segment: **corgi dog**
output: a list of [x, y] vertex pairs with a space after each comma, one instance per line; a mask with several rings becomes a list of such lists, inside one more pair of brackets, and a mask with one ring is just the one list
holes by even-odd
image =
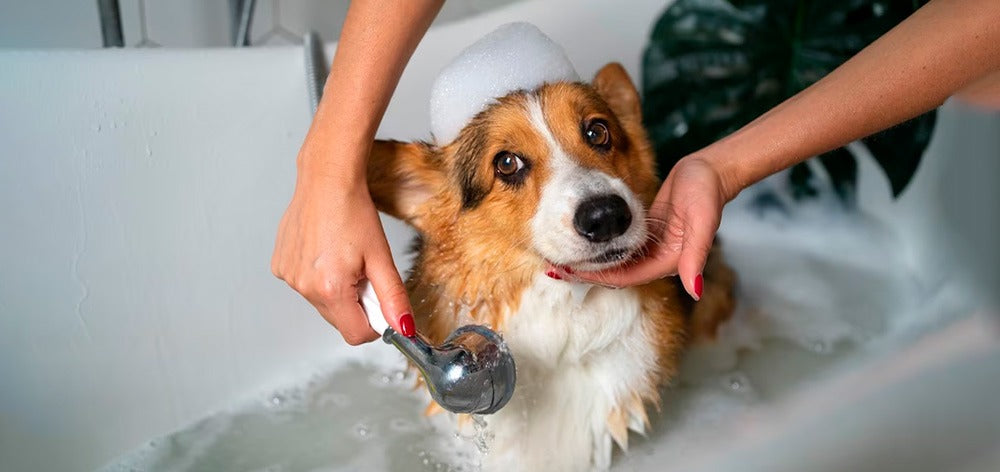
[[659, 389], [675, 375], [682, 350], [691, 339], [710, 338], [733, 309], [733, 275], [714, 250], [706, 269], [704, 299], [695, 304], [672, 278], [657, 280], [641, 286], [615, 289], [561, 280], [551, 267], [561, 267], [568, 272], [601, 270], [621, 264], [640, 254], [651, 238], [647, 213], [660, 184], [655, 174], [654, 156], [641, 123], [640, 97], [623, 67], [613, 62], [602, 68], [591, 83], [557, 82], [501, 96], [472, 119], [451, 143], [443, 145], [381, 141], [374, 143], [368, 167], [368, 187], [379, 210], [410, 223], [418, 232], [415, 263], [407, 282], [418, 332], [437, 344], [460, 325], [483, 324], [502, 334], [517, 363], [517, 385], [511, 401], [497, 413], [483, 418], [492, 443], [483, 464], [487, 470], [567, 471], [608, 469], [614, 443], [627, 450], [629, 430], [644, 433], [649, 427], [647, 406], [659, 407]]

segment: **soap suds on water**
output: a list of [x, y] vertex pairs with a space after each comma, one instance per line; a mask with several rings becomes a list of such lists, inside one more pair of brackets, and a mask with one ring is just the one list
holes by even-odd
[[329, 372], [316, 374], [302, 384], [268, 394], [256, 401], [202, 420], [180, 432], [153, 441], [106, 467], [106, 471], [178, 471], [201, 470], [315, 471], [343, 472], [365, 470], [471, 471], [477, 469], [476, 446], [467, 439], [454, 436], [451, 421], [442, 415], [430, 418], [422, 416], [427, 396], [414, 389], [414, 374], [400, 370], [406, 365], [400, 360], [395, 370], [384, 370], [373, 366], [349, 362]]
[[[728, 259], [738, 275], [737, 310], [732, 320], [722, 327], [718, 342], [694, 348], [684, 360], [679, 378], [664, 393], [663, 407], [647, 439], [635, 438], [629, 452], [617, 458], [616, 470], [662, 470], [664, 463], [646, 458], [671, 457], [680, 463], [704, 451], [704, 444], [717, 444], [740, 427], [733, 421], [764, 407], [774, 407], [785, 395], [819, 380], [850, 356], [915, 339], [915, 335], [968, 313], [967, 299], [958, 286], [925, 291], [908, 265], [899, 239], [879, 222], [822, 200], [779, 210], [758, 206], [751, 190], [727, 208], [721, 235]], [[201, 468], [298, 471], [315, 470], [478, 470], [481, 450], [489, 447], [475, 430], [457, 435], [450, 415], [423, 416], [427, 392], [412, 390], [413, 375], [403, 373], [404, 358], [378, 342], [360, 348], [299, 385], [267, 394], [259, 401], [211, 417], [121, 458], [107, 470], [197, 470]]]

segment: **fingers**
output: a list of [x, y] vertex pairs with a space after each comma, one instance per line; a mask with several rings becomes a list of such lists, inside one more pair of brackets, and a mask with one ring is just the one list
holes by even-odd
[[[362, 185], [331, 189], [322, 181], [308, 181], [299, 179], [291, 202], [280, 223], [271, 262], [271, 271], [309, 301], [325, 319], [337, 329], [348, 343], [354, 345], [377, 339], [381, 335], [373, 330], [360, 303], [359, 282], [366, 278], [370, 279], [390, 325], [402, 332], [407, 331], [407, 322], [400, 322], [400, 315], [410, 311], [404, 288], [394, 265], [376, 210], [366, 187]], [[413, 324], [411, 315], [409, 323], [410, 332]], [[327, 198], [331, 194], [337, 198]]]
[[368, 323], [367, 318], [358, 301], [359, 297], [356, 283], [348, 279], [341, 279], [340, 281], [320, 283], [314, 286], [310, 285], [303, 286], [289, 283], [290, 286], [301, 294], [314, 306], [324, 319], [336, 328], [348, 344], [357, 345], [369, 342], [379, 338], [379, 334], [374, 331]]
[[328, 305], [314, 304], [320, 314], [338, 330], [346, 342], [351, 345], [360, 345], [377, 339], [381, 336], [372, 329], [364, 312], [358, 302], [355, 288], [351, 287], [355, 294], [354, 298], [349, 300], [337, 300]]
[[689, 220], [677, 266], [678, 274], [685, 289], [696, 301], [701, 299], [703, 287], [703, 279], [702, 272], [706, 263], [708, 255], [711, 249], [718, 223], [712, 225], [710, 221], [700, 225], [694, 222], [699, 220]]
[[392, 258], [388, 244], [384, 238], [378, 249], [368, 256], [366, 263], [366, 274], [375, 292], [381, 306], [384, 318], [393, 329], [407, 337], [413, 336], [415, 332], [414, 321], [410, 301], [404, 285]]

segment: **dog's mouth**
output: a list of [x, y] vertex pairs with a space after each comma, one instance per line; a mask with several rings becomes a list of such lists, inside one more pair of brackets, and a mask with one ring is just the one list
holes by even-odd
[[638, 248], [616, 248], [604, 252], [596, 256], [590, 258], [574, 261], [558, 262], [558, 263], [546, 258], [545, 261], [549, 267], [553, 267], [558, 268], [564, 272], [571, 273], [578, 271], [588, 272], [609, 269], [626, 263], [634, 258], [638, 252]]
[[623, 262], [631, 257], [631, 251], [625, 248], [620, 248], [607, 251], [586, 261], [589, 263], [594, 264], [604, 264], [616, 262]]

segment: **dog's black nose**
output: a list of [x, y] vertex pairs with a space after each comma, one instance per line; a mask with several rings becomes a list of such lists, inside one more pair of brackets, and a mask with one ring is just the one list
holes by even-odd
[[627, 203], [622, 197], [612, 194], [607, 194], [588, 198], [579, 205], [574, 216], [574, 227], [579, 234], [591, 242], [606, 242], [625, 233], [632, 222], [632, 215]]

